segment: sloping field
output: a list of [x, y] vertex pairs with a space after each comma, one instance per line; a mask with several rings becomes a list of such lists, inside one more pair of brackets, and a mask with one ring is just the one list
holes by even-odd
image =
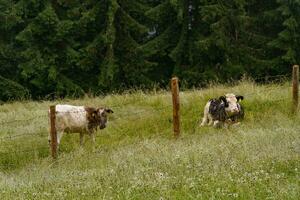
[[[209, 89], [184, 91], [180, 93], [181, 107], [182, 136], [176, 140], [172, 137], [172, 106], [171, 94], [166, 91], [154, 91], [147, 93], [135, 91], [126, 94], [76, 100], [65, 100], [61, 102], [18, 102], [0, 106], [0, 199], [193, 199], [300, 199], [300, 115], [294, 116], [290, 113], [291, 101], [291, 89], [289, 84], [259, 86], [249, 82], [243, 82], [236, 86], [213, 86]], [[90, 138], [86, 136], [84, 147], [79, 147], [79, 134], [67, 135], [63, 137], [58, 160], [54, 163], [49, 156], [47, 136], [48, 123], [47, 110], [50, 104], [65, 103], [77, 105], [106, 106], [111, 107], [114, 111], [107, 128], [97, 133], [95, 150], [92, 146]], [[221, 129], [198, 126], [204, 105], [209, 98], [222, 95], [228, 92], [244, 95], [245, 119], [240, 126]]]

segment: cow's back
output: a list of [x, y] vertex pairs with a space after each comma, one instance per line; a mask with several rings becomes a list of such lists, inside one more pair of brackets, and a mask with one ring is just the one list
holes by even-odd
[[56, 128], [62, 131], [65, 130], [69, 132], [81, 132], [81, 131], [86, 129], [87, 128], [87, 124], [86, 113], [84, 106], [61, 105], [56, 105]]
[[209, 112], [211, 115], [213, 119], [214, 120], [225, 121], [226, 119], [225, 104], [220, 101], [221, 100], [215, 99], [211, 99], [210, 101]]

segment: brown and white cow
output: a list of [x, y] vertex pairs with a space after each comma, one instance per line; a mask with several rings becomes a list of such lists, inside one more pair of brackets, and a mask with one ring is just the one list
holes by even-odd
[[[107, 119], [107, 115], [114, 112], [109, 108], [96, 108], [83, 106], [63, 105], [56, 105], [56, 120], [55, 120], [57, 136], [57, 141], [58, 146], [64, 133], [80, 133], [80, 144], [83, 145], [83, 138], [84, 134], [90, 135], [95, 144], [95, 132], [97, 128], [103, 129], [106, 127]], [[51, 137], [49, 132], [48, 140], [50, 144]]]
[[225, 96], [221, 96], [217, 99], [210, 99], [207, 103], [204, 108], [204, 115], [202, 121], [201, 126], [203, 126], [207, 124], [209, 125], [213, 125], [215, 127], [219, 127], [225, 123], [226, 122], [230, 123], [234, 123], [238, 121], [239, 119], [243, 119], [244, 117], [244, 110], [242, 106], [240, 105], [239, 101], [244, 99], [244, 97], [239, 95], [237, 95], [230, 93], [232, 94], [226, 94]]

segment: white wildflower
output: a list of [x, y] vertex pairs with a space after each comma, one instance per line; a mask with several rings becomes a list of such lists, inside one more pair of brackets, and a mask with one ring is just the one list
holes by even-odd
[[233, 197], [236, 198], [238, 198], [238, 193], [233, 193]]

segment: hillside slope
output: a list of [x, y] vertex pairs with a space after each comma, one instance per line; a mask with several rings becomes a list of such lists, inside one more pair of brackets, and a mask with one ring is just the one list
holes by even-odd
[[[17, 102], [0, 106], [0, 199], [298, 199], [300, 192], [300, 134], [300, 115], [292, 116], [290, 112], [291, 99], [289, 83], [258, 86], [250, 82], [243, 82], [236, 86], [212, 86], [208, 89], [184, 91], [180, 95], [181, 104], [182, 136], [176, 140], [172, 137], [172, 117], [171, 94], [166, 91], [153, 91], [148, 93], [134, 91], [121, 95], [52, 102]], [[107, 128], [98, 132], [94, 150], [89, 137], [85, 137], [85, 145], [80, 149], [78, 134], [67, 135], [63, 138], [57, 162], [53, 163], [49, 155], [47, 136], [48, 121], [47, 114], [48, 106], [55, 103], [65, 103], [77, 105], [106, 106], [111, 107], [114, 111]], [[245, 99], [242, 103], [246, 111], [245, 119], [240, 126], [221, 129], [198, 126], [204, 105], [209, 98], [219, 96], [228, 92], [244, 95]]]

